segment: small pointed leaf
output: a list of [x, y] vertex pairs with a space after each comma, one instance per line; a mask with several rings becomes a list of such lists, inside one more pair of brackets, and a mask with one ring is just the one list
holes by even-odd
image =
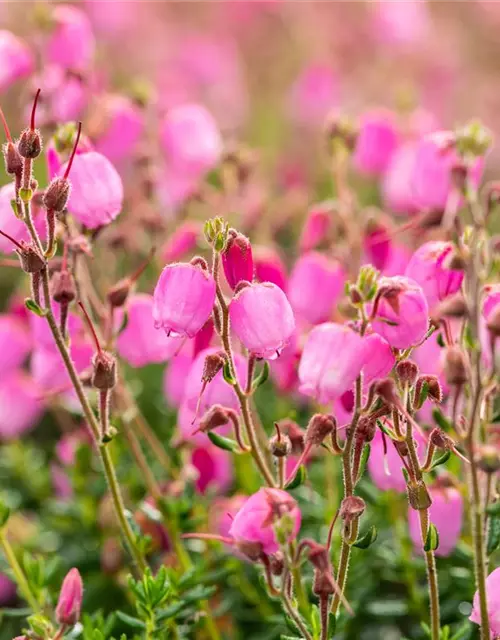
[[428, 552], [431, 551], [435, 551], [439, 546], [439, 535], [437, 529], [433, 523], [430, 523], [425, 542], [424, 547], [424, 551]]
[[354, 547], [362, 549], [366, 549], [370, 546], [376, 541], [378, 534], [376, 527], [373, 524], [368, 531], [360, 538], [353, 544]]
[[43, 310], [34, 300], [30, 298], [26, 298], [25, 301], [25, 305], [28, 310], [40, 317], [45, 317], [47, 312]]
[[300, 486], [305, 483], [307, 476], [306, 468], [302, 464], [297, 471], [294, 477], [285, 487], [286, 490], [291, 490], [296, 488]]
[[239, 452], [240, 450], [239, 446], [237, 442], [231, 439], [222, 436], [212, 431], [207, 432], [208, 437], [213, 444], [219, 448], [227, 451], [234, 452]]

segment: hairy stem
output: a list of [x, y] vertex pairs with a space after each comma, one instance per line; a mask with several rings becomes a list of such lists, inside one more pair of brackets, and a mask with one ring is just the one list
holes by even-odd
[[34, 612], [40, 611], [40, 606], [32, 591], [27, 579], [8, 540], [5, 531], [5, 527], [0, 530], [0, 546], [2, 549], [9, 565], [13, 573], [16, 582], [22, 595]]

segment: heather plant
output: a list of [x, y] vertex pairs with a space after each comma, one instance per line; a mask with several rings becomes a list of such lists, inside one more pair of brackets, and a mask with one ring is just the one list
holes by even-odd
[[[0, 261], [3, 273], [0, 344], [0, 640], [253, 639], [308, 639], [495, 640], [500, 637], [500, 461], [497, 341], [500, 335], [500, 297], [497, 223], [500, 187], [484, 173], [499, 170], [492, 132], [477, 120], [447, 129], [437, 106], [425, 113], [417, 105], [338, 111], [343, 75], [317, 59], [297, 73], [284, 106], [303, 153], [310, 147], [313, 178], [275, 165], [277, 187], [265, 182], [266, 160], [236, 132], [247, 111], [245, 85], [232, 44], [189, 35], [167, 62], [171, 76], [119, 90], [99, 67], [99, 46], [117, 47], [129, 36], [147, 76], [158, 46], [153, 30], [162, 11], [175, 20], [177, 9], [156, 7], [153, 3], [86, 3], [82, 5], [35, 5], [26, 42], [13, 31], [0, 29], [0, 88], [4, 104], [14, 95], [23, 109], [0, 109], [4, 132], [5, 185], [0, 189]], [[250, 34], [275, 28], [273, 17], [300, 31], [300, 16], [309, 15], [317, 29], [340, 10], [353, 34], [370, 34], [371, 45], [423, 63], [421, 43], [435, 41], [428, 2], [374, 3], [367, 10], [287, 4], [289, 15], [271, 3], [223, 3], [205, 14], [218, 28], [238, 31], [241, 50], [258, 51]], [[144, 20], [151, 32], [151, 43], [133, 41], [134, 23]], [[338, 45], [355, 58], [348, 40]]]

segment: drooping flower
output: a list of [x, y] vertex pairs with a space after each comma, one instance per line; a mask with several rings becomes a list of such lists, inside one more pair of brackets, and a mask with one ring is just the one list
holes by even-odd
[[236, 294], [230, 304], [229, 311], [231, 325], [237, 337], [250, 352], [258, 358], [275, 359], [286, 345], [290, 339], [295, 329], [295, 323], [293, 311], [283, 291], [276, 284], [268, 283], [256, 283], [244, 287]]
[[428, 305], [431, 311], [437, 304], [458, 291], [461, 287], [464, 275], [462, 271], [449, 269], [445, 266], [446, 260], [454, 250], [451, 242], [437, 241], [430, 241], [419, 247], [412, 256], [404, 274], [420, 285], [427, 299]]
[[252, 247], [248, 238], [240, 233], [234, 232], [230, 232], [228, 242], [222, 254], [222, 263], [227, 282], [234, 291], [237, 285], [242, 281], [252, 282], [253, 278], [253, 264]]
[[0, 91], [4, 91], [15, 81], [30, 74], [34, 68], [34, 58], [30, 50], [26, 44], [11, 32], [6, 30], [0, 30]]
[[[493, 638], [500, 634], [500, 567], [492, 571], [489, 575], [486, 580], [487, 606], [490, 629]], [[472, 613], [469, 619], [477, 624], [481, 624], [481, 619], [479, 595], [477, 592], [474, 596]]]
[[416, 154], [416, 145], [413, 143], [406, 143], [397, 148], [393, 154], [387, 167], [382, 182], [382, 195], [385, 206], [393, 213], [398, 215], [411, 216], [418, 212], [419, 207], [416, 201], [413, 189], [413, 177]]
[[230, 487], [233, 477], [233, 464], [231, 456], [228, 452], [221, 449], [213, 445], [209, 444], [204, 440], [203, 445], [196, 447], [191, 454], [191, 463], [198, 472], [198, 476], [196, 480], [196, 488], [199, 493], [203, 494], [209, 491], [217, 491], [217, 493], [223, 493]]
[[288, 287], [288, 296], [297, 319], [310, 324], [317, 324], [329, 320], [335, 304], [344, 290], [345, 273], [339, 262], [317, 252], [309, 252], [298, 259], [290, 276]]
[[148, 364], [165, 362], [177, 352], [182, 344], [180, 339], [167, 336], [164, 332], [156, 331], [154, 327], [153, 314], [153, 297], [147, 294], [135, 294], [129, 298], [127, 306], [128, 321], [124, 330], [120, 333], [116, 344], [119, 355], [135, 367], [142, 367]]
[[76, 6], [60, 4], [53, 9], [52, 18], [55, 25], [46, 46], [46, 55], [49, 62], [74, 71], [83, 71], [87, 69], [92, 60], [95, 49], [95, 40], [90, 21], [85, 13]]
[[65, 578], [62, 585], [56, 609], [56, 618], [59, 624], [72, 626], [76, 624], [80, 618], [83, 595], [83, 583], [79, 572], [76, 568], [72, 568], [68, 573]]
[[360, 173], [370, 176], [378, 176], [384, 173], [389, 164], [399, 142], [399, 135], [395, 115], [388, 111], [375, 110], [365, 113], [360, 120], [359, 127], [353, 159], [354, 165]]
[[[460, 537], [463, 521], [463, 497], [456, 487], [430, 486], [429, 491], [432, 501], [429, 512], [431, 522], [436, 526], [439, 536], [439, 545], [435, 552], [437, 556], [445, 557], [451, 554], [455, 548]], [[416, 550], [422, 554], [422, 546], [420, 519], [418, 512], [410, 507], [408, 513], [410, 537]]]
[[284, 491], [279, 489], [261, 488], [258, 492], [249, 497], [235, 516], [228, 534], [233, 538], [237, 545], [256, 544], [261, 545], [263, 554], [273, 554], [280, 548], [277, 536], [277, 529], [282, 529], [286, 534], [286, 540], [290, 542], [297, 536], [301, 522], [301, 513], [294, 498]]
[[[78, 221], [89, 229], [93, 229], [110, 223], [117, 217], [122, 208], [124, 196], [123, 183], [116, 169], [105, 156], [95, 151], [90, 151], [78, 154], [74, 158], [70, 175], [71, 191], [68, 204], [69, 211]], [[67, 164], [60, 169], [60, 175], [64, 174]]]
[[349, 327], [335, 323], [325, 323], [315, 327], [310, 333], [305, 343], [299, 367], [300, 391], [306, 395], [313, 397], [319, 402], [323, 404], [333, 401], [352, 388], [364, 365], [365, 357], [362, 338]]
[[424, 338], [428, 328], [428, 317], [429, 313], [426, 299], [420, 286], [412, 280], [403, 276], [396, 276], [391, 278], [380, 278], [379, 283], [379, 289], [380, 297], [375, 317], [371, 324], [374, 331], [384, 337], [391, 346], [400, 349], [404, 349], [417, 344]]
[[157, 329], [161, 328], [173, 337], [180, 336], [193, 337], [204, 325], [212, 312], [215, 301], [216, 289], [215, 281], [209, 272], [198, 265], [187, 263], [176, 263], [166, 266], [162, 271], [154, 292], [153, 318]]
[[190, 350], [182, 349], [171, 358], [166, 368], [163, 380], [163, 392], [169, 406], [177, 408], [181, 405], [188, 376], [193, 360]]

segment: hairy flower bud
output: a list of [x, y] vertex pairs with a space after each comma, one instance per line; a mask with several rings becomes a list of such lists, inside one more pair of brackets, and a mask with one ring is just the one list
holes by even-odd
[[37, 129], [32, 129], [26, 128], [21, 134], [18, 143], [18, 149], [19, 153], [23, 158], [30, 159], [35, 159], [40, 155], [42, 148], [42, 141], [40, 131]]
[[71, 188], [70, 181], [64, 177], [56, 177], [51, 182], [43, 194], [43, 204], [46, 209], [54, 211], [57, 213], [62, 213], [66, 208], [69, 199]]
[[425, 484], [422, 480], [419, 480], [408, 483], [407, 487], [407, 493], [410, 506], [416, 510], [426, 510], [431, 506], [432, 500]]
[[332, 573], [328, 571], [316, 571], [314, 575], [313, 584], [313, 592], [318, 596], [328, 596], [336, 592], [335, 583]]
[[324, 440], [328, 436], [333, 432], [336, 426], [336, 421], [334, 417], [330, 415], [319, 414], [315, 414], [309, 422], [305, 436], [306, 445], [310, 444], [315, 445], [320, 445]]
[[469, 377], [469, 364], [465, 352], [458, 346], [448, 347], [445, 353], [444, 360], [444, 373], [446, 381], [450, 385], [462, 385], [468, 381]]
[[71, 626], [75, 625], [78, 621], [80, 617], [83, 594], [83, 583], [79, 572], [75, 567], [69, 571], [64, 580], [61, 589], [56, 609], [56, 619], [59, 624]]
[[220, 405], [213, 405], [202, 417], [199, 424], [199, 431], [208, 432], [229, 423], [229, 412], [232, 409], [228, 409]]
[[404, 360], [399, 362], [396, 366], [396, 373], [398, 377], [402, 383], [407, 383], [411, 386], [413, 386], [417, 380], [419, 372], [418, 366], [413, 362], [409, 360]]
[[207, 383], [211, 382], [217, 374], [224, 366], [227, 360], [226, 354], [222, 351], [216, 351], [218, 352], [208, 354], [205, 359], [202, 377], [202, 382]]
[[444, 450], [449, 451], [453, 450], [454, 446], [454, 442], [451, 437], [446, 434], [443, 430], [439, 428], [435, 428], [430, 432], [429, 440], [436, 448]]
[[342, 500], [340, 511], [340, 517], [347, 522], [351, 522], [351, 521], [360, 517], [363, 513], [365, 509], [366, 505], [364, 500], [358, 496], [348, 496]]
[[93, 364], [92, 385], [99, 390], [103, 391], [111, 389], [116, 385], [117, 379], [117, 372], [116, 359], [111, 353], [101, 350], [96, 353], [93, 358]]
[[305, 434], [302, 428], [295, 422], [289, 419], [285, 419], [277, 423], [282, 433], [286, 434], [291, 444], [291, 453], [294, 455], [300, 455], [304, 451], [305, 445]]
[[493, 474], [500, 470], [500, 453], [497, 446], [491, 445], [482, 445], [477, 448], [475, 457], [479, 468], [486, 473]]
[[277, 458], [287, 457], [292, 451], [292, 445], [288, 436], [284, 436], [283, 434], [272, 436], [269, 442], [269, 448], [272, 455]]
[[73, 277], [69, 270], [64, 269], [53, 273], [51, 280], [51, 287], [52, 297], [56, 302], [68, 304], [74, 300], [76, 296], [76, 289]]
[[5, 166], [6, 172], [10, 175], [21, 175], [23, 168], [23, 161], [21, 156], [15, 144], [9, 141], [4, 145], [3, 149], [3, 153], [5, 162]]
[[415, 390], [415, 407], [420, 409], [425, 399], [422, 395], [425, 385], [426, 391], [426, 397], [438, 404], [442, 402], [443, 398], [443, 392], [437, 376], [431, 375], [421, 375], [417, 380]]
[[252, 282], [253, 278], [253, 260], [251, 243], [247, 237], [233, 229], [229, 229], [226, 245], [222, 254], [222, 263], [227, 282], [234, 291], [240, 281], [245, 281]]
[[30, 243], [21, 242], [21, 248], [16, 250], [21, 262], [22, 269], [28, 273], [37, 273], [46, 267], [47, 263], [45, 259], [34, 245]]

